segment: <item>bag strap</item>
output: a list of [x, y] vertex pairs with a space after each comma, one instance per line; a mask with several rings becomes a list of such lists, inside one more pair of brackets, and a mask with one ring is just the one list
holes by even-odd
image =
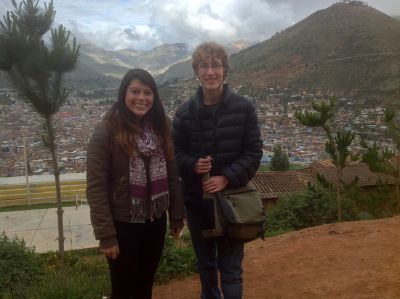
[[236, 222], [235, 221], [235, 216], [233, 212], [232, 208], [224, 198], [224, 195], [220, 192], [216, 192], [215, 195], [216, 201], [221, 214], [223, 217], [223, 218], [228, 224]]

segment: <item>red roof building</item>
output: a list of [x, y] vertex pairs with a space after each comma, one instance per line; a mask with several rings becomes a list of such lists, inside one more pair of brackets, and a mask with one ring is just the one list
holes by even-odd
[[[313, 162], [309, 167], [301, 170], [283, 171], [258, 172], [252, 181], [257, 189], [260, 193], [265, 205], [271, 204], [275, 204], [278, 198], [294, 193], [307, 190], [308, 183], [317, 184], [317, 174], [324, 176], [326, 180], [334, 185], [337, 183], [336, 174], [336, 168], [329, 160]], [[389, 175], [372, 172], [365, 163], [355, 163], [346, 166], [343, 170], [343, 182], [348, 183], [353, 182], [356, 177], [358, 177], [357, 186], [367, 190], [376, 187], [379, 181], [391, 185], [395, 184], [395, 178]]]

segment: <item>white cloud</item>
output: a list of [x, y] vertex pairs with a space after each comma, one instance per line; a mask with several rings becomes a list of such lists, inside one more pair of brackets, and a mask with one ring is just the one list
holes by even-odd
[[[54, 0], [56, 15], [55, 24], [62, 23], [76, 35], [80, 42], [89, 41], [101, 47], [108, 49], [132, 48], [136, 50], [144, 50], [152, 48], [164, 43], [185, 42], [190, 48], [205, 40], [214, 40], [224, 44], [228, 44], [240, 40], [246, 40], [253, 43], [267, 39], [275, 33], [288, 27], [306, 17], [317, 10], [325, 8], [338, 1], [334, 0], [254, 0], [250, 2], [241, 0], [143, 0], [76, 0], [72, 1], [64, 0]], [[400, 15], [400, 1], [396, 0], [368, 0], [369, 5], [391, 15]], [[10, 0], [0, 0], [0, 13], [12, 8]], [[44, 5], [42, 0], [39, 5]]]

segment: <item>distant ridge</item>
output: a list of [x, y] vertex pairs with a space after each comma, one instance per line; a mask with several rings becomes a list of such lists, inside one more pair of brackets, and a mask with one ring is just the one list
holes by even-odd
[[130, 68], [143, 68], [154, 74], [157, 74], [161, 72], [166, 68], [188, 57], [189, 53], [186, 45], [182, 43], [176, 43], [174, 44], [164, 44], [148, 51], [137, 51], [130, 49], [126, 49], [115, 51], [109, 51], [96, 47], [93, 45], [83, 45], [81, 48], [80, 64], [89, 66], [104, 75], [121, 78]]
[[[82, 43], [76, 69], [70, 72], [65, 75], [66, 82], [66, 86], [75, 88], [75, 90], [80, 89], [117, 88], [121, 79], [129, 69], [136, 68], [144, 68], [154, 75], [162, 73], [169, 67], [188, 58], [189, 53], [186, 45], [182, 43], [164, 44], [148, 51], [137, 51], [130, 49], [126, 49], [115, 51], [110, 51], [100, 48], [88, 43]], [[6, 74], [0, 71], [0, 88], [11, 87], [10, 83], [5, 81]]]
[[231, 80], [250, 84], [272, 86], [286, 86], [307, 90], [315, 90], [346, 95], [363, 95], [380, 94], [394, 95], [400, 92], [400, 22], [359, 1], [348, 1], [334, 4], [326, 9], [318, 11], [291, 27], [277, 34], [268, 40], [232, 55], [230, 60], [232, 68]]

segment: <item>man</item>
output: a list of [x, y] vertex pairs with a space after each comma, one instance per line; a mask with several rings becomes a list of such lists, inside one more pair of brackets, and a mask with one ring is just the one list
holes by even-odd
[[[229, 86], [223, 83], [229, 69], [227, 53], [222, 46], [212, 42], [208, 42], [200, 45], [196, 48], [192, 56], [192, 67], [201, 84], [192, 99], [183, 103], [177, 110], [173, 124], [173, 136], [177, 162], [182, 180], [188, 224], [197, 259], [197, 268], [199, 272], [202, 286], [201, 299], [221, 299], [221, 292], [218, 286], [218, 272], [219, 270], [222, 290], [225, 299], [231, 299], [242, 298], [243, 289], [242, 284], [242, 263], [244, 251], [244, 244], [229, 244], [222, 237], [208, 238], [203, 237], [201, 231], [212, 227], [213, 203], [209, 200], [203, 199], [203, 193], [215, 193], [223, 190], [228, 187], [233, 188], [244, 186], [256, 174], [262, 155], [262, 144], [258, 122], [254, 107], [247, 99], [230, 91]], [[202, 182], [202, 176], [209, 173], [210, 177]]]

